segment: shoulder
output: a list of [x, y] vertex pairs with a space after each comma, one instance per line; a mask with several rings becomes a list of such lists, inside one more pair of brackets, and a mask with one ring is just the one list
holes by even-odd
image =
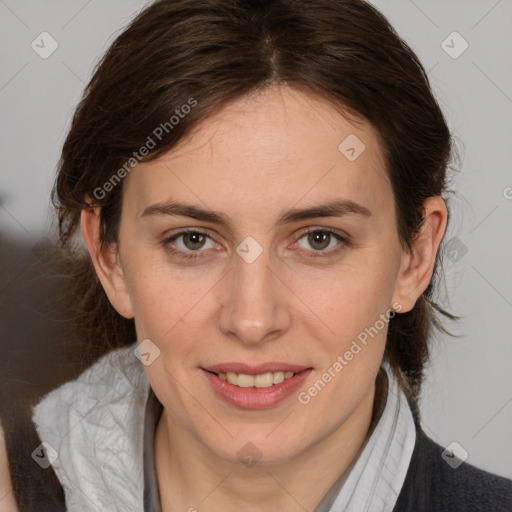
[[33, 409], [32, 420], [48, 455], [48, 462], [52, 467], [65, 491], [66, 503], [72, 510], [84, 510], [84, 496], [94, 496], [99, 510], [133, 510], [133, 503], [138, 503], [143, 493], [142, 462], [142, 444], [145, 407], [150, 387], [141, 362], [134, 354], [134, 345], [108, 353], [72, 381], [68, 382], [46, 395]]
[[444, 448], [428, 437], [421, 428], [418, 428], [416, 442], [407, 475], [395, 508], [394, 512], [414, 510], [419, 512], [434, 510], [441, 512], [469, 512], [476, 511], [510, 512], [512, 508], [512, 480], [490, 473], [464, 462], [455, 468], [448, 464], [442, 457]]
[[10, 474], [5, 437], [1, 422], [0, 423], [0, 512], [18, 512], [19, 510], [15, 499]]
[[82, 419], [93, 409], [97, 410], [107, 407], [109, 403], [114, 403], [135, 392], [144, 390], [147, 382], [142, 366], [133, 353], [135, 344], [131, 346], [114, 350], [106, 354], [84, 371], [75, 379], [64, 384], [44, 396], [33, 409], [33, 420], [36, 425], [57, 428], [70, 428], [76, 416]]
[[100, 426], [108, 430], [110, 423], [116, 425], [117, 416], [123, 416], [134, 408], [146, 393], [149, 385], [141, 363], [133, 353], [136, 343], [130, 346], [114, 350], [104, 355], [75, 379], [66, 383], [47, 394], [33, 409], [32, 419], [42, 440], [47, 441], [53, 446], [52, 440], [59, 445], [64, 438], [68, 442], [80, 432], [97, 431]]
[[[29, 411], [23, 408], [17, 408], [4, 412], [0, 446], [0, 486], [6, 493], [0, 496], [0, 512], [13, 512], [18, 510], [37, 510], [41, 512], [65, 512], [64, 493], [53, 470], [49, 467], [39, 464], [34, 457], [36, 450], [40, 448], [41, 442], [37, 435], [34, 425], [30, 419]], [[9, 489], [2, 486], [9, 485]], [[12, 500], [17, 500], [17, 505]]]

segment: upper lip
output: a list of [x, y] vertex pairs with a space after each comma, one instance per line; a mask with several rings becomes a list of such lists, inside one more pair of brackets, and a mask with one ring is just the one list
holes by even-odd
[[202, 369], [215, 373], [233, 373], [251, 375], [255, 375], [272, 372], [278, 372], [278, 371], [298, 373], [311, 367], [280, 362], [269, 362], [249, 365], [244, 363], [236, 362], [229, 362], [225, 363], [221, 363], [206, 367]]

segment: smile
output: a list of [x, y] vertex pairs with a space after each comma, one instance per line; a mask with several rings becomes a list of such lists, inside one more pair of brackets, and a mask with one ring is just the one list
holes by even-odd
[[312, 368], [305, 368], [296, 372], [289, 370], [270, 371], [259, 373], [216, 372], [209, 370], [202, 369], [212, 390], [222, 401], [239, 408], [252, 409], [263, 409], [277, 405], [293, 394], [304, 382], [313, 370]]

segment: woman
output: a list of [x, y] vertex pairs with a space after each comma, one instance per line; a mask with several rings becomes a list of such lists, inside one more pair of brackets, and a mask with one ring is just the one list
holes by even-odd
[[[71, 249], [79, 226], [90, 256], [83, 260], [75, 252], [74, 275], [82, 313], [81, 333], [106, 354], [76, 379], [51, 392], [34, 409], [33, 421], [41, 442], [31, 455], [57, 476], [36, 505], [53, 510], [193, 511], [198, 510], [430, 511], [509, 510], [512, 503], [511, 482], [455, 460], [421, 431], [417, 404], [432, 326], [441, 327], [435, 313], [447, 314], [431, 300], [439, 247], [449, 218], [443, 195], [451, 149], [450, 134], [417, 57], [376, 10], [362, 0], [240, 1], [160, 0], [147, 7], [114, 42], [95, 72], [74, 117], [63, 151], [54, 193], [63, 245]], [[36, 483], [20, 485], [15, 475], [13, 484], [19, 504], [34, 501]]]

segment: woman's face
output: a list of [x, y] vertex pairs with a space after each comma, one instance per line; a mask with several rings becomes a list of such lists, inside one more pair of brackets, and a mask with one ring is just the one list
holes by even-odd
[[[169, 422], [215, 455], [233, 463], [248, 455], [268, 463], [284, 462], [351, 425], [368, 423], [372, 405], [375, 379], [382, 360], [391, 308], [402, 309], [397, 293], [404, 254], [398, 240], [393, 196], [377, 135], [367, 123], [352, 124], [327, 103], [286, 87], [274, 87], [254, 96], [240, 99], [205, 121], [176, 148], [155, 161], [138, 165], [125, 180], [119, 239], [119, 260], [126, 286], [124, 306], [117, 309], [127, 316], [134, 315], [139, 342], [148, 339], [145, 371], [152, 387], [163, 405]], [[297, 374], [279, 384], [289, 370]], [[275, 382], [272, 387], [254, 388]], [[185, 234], [192, 229], [200, 234]]]

